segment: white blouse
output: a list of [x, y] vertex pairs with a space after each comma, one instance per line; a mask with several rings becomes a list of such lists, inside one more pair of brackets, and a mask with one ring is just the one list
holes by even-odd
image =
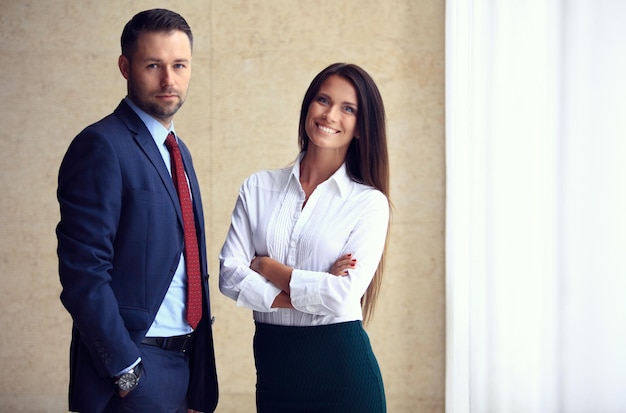
[[[360, 300], [372, 279], [383, 252], [389, 218], [389, 203], [384, 194], [374, 188], [354, 182], [347, 176], [345, 164], [328, 179], [316, 188], [303, 208], [305, 194], [299, 182], [301, 155], [292, 167], [256, 173], [247, 178], [241, 186], [227, 237], [220, 253], [220, 269], [219, 286], [222, 293], [236, 301], [237, 305], [254, 310], [254, 320], [277, 325], [301, 326], [322, 325], [362, 319]], [[270, 308], [281, 289], [248, 267], [256, 255], [270, 257], [293, 268], [290, 284], [290, 298], [295, 309]], [[328, 272], [339, 257], [350, 252], [357, 261], [355, 268], [348, 270], [348, 276], [335, 276]]]

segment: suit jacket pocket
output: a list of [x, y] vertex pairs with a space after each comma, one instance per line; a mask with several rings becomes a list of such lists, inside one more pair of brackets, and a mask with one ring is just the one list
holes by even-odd
[[143, 331], [147, 330], [150, 326], [152, 321], [148, 309], [136, 308], [124, 306], [120, 306], [120, 314], [124, 321], [125, 325], [129, 331]]

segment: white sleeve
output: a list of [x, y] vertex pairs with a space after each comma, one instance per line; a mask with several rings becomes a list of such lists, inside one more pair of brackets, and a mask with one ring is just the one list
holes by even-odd
[[277, 311], [270, 307], [281, 290], [262, 276], [249, 268], [251, 261], [255, 254], [252, 235], [252, 230], [249, 217], [244, 184], [241, 189], [232, 215], [231, 224], [226, 239], [219, 256], [220, 263], [219, 284], [220, 291], [237, 302], [237, 305], [261, 312]]

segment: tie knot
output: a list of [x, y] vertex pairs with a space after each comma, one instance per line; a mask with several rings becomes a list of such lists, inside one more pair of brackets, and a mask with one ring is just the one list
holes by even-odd
[[168, 149], [171, 149], [178, 146], [175, 136], [173, 132], [170, 132], [167, 136], [165, 142], [166, 147], [168, 147]]

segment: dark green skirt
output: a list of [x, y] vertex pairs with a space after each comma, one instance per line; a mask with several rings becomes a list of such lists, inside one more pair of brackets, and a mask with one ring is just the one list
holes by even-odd
[[369, 339], [360, 321], [354, 321], [321, 326], [303, 327], [278, 326], [256, 322], [256, 330], [254, 338], [254, 353], [257, 372], [257, 387], [256, 391], [257, 413], [310, 413], [317, 412], [332, 413], [386, 413], [386, 401], [381, 373], [371, 347]]

